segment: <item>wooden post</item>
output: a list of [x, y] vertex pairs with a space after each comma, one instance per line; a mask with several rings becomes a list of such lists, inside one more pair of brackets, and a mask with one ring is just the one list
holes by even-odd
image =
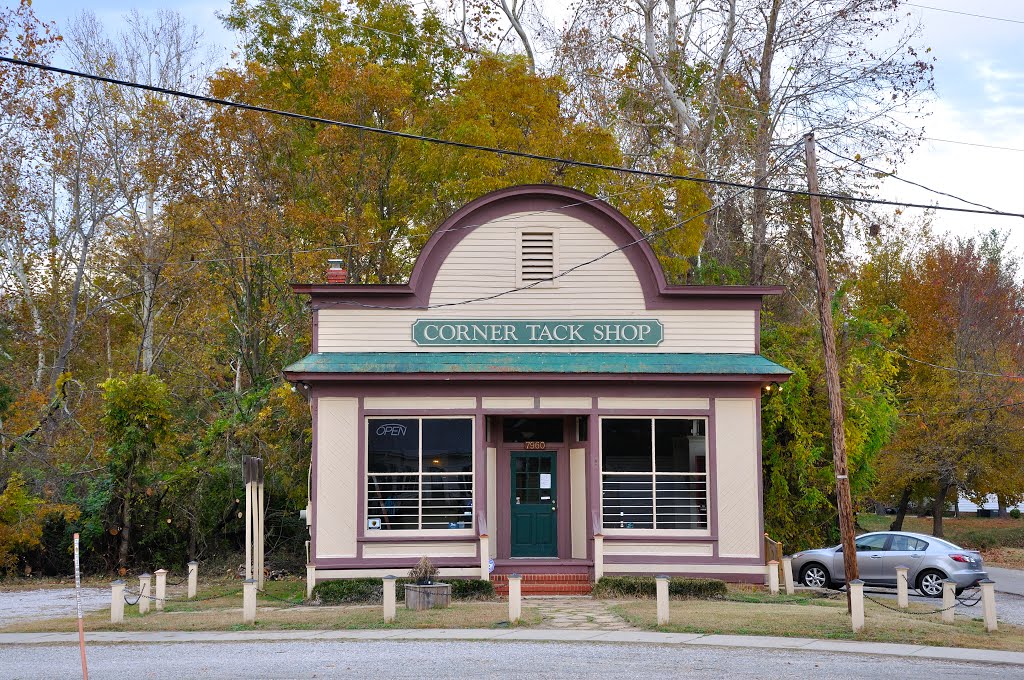
[[256, 615], [256, 583], [255, 579], [246, 579], [243, 584], [243, 624], [251, 624], [255, 623]]
[[512, 574], [508, 576], [509, 590], [509, 619], [510, 623], [515, 624], [519, 622], [521, 618], [521, 576], [517, 574]]
[[942, 623], [955, 623], [955, 611], [954, 607], [956, 602], [955, 593], [957, 585], [955, 581], [951, 579], [944, 579], [943, 584], [942, 608], [941, 617]]
[[997, 621], [995, 597], [994, 585], [994, 581], [990, 579], [985, 579], [979, 582], [981, 590], [984, 620], [987, 632], [993, 632], [997, 630]]
[[[252, 541], [252, 535], [253, 497], [252, 488], [253, 484], [247, 480], [245, 484], [245, 496], [246, 500], [245, 517], [245, 537], [244, 541], [245, 557], [245, 579], [249, 580], [253, 578], [253, 571], [252, 556], [253, 552]], [[245, 471], [248, 472], [247, 457], [243, 457], [243, 463]]]
[[385, 623], [391, 623], [395, 621], [396, 617], [396, 577], [392, 575], [383, 577], [383, 614]]
[[864, 628], [865, 623], [863, 589], [864, 582], [859, 579], [855, 579], [849, 583], [848, 589], [851, 603], [851, 620], [853, 631], [858, 632]]
[[603, 553], [603, 534], [594, 534], [594, 577], [595, 583], [603, 577], [604, 572]]
[[775, 560], [770, 560], [766, 567], [768, 580], [768, 587], [771, 595], [779, 595], [779, 563]]
[[480, 580], [489, 580], [490, 576], [489, 563], [490, 559], [489, 552], [489, 538], [487, 534], [481, 534], [479, 538], [480, 564]]
[[306, 564], [306, 598], [308, 599], [312, 598], [314, 588], [316, 583], [315, 580], [315, 566], [311, 564]]
[[257, 573], [256, 577], [258, 590], [263, 591], [265, 587], [265, 561], [264, 557], [265, 539], [265, 509], [264, 486], [264, 471], [262, 458], [256, 458], [257, 469], [256, 492], [257, 509], [256, 534], [256, 557]]
[[114, 580], [111, 585], [111, 623], [117, 624], [124, 622], [124, 607], [125, 603], [124, 599], [125, 581], [121, 580]]
[[795, 591], [792, 564], [792, 558], [788, 556], [782, 558], [784, 584], [786, 595], [794, 595]]
[[[859, 577], [855, 545], [855, 532], [843, 420], [844, 416], [840, 387], [838, 362], [836, 349], [831, 287], [825, 259], [825, 241], [817, 178], [814, 134], [809, 132], [805, 137], [805, 149], [810, 208], [815, 275], [820, 326], [824, 349], [824, 366], [830, 413], [838, 511], [846, 583], [851, 584]], [[848, 610], [853, 614], [852, 591], [848, 589]]]
[[162, 611], [164, 608], [166, 596], [166, 582], [167, 570], [164, 569], [160, 569], [155, 572], [156, 579], [155, 596], [155, 611]]
[[897, 597], [897, 604], [898, 608], [905, 609], [909, 608], [908, 577], [909, 568], [905, 566], [896, 566]]
[[138, 601], [139, 614], [143, 615], [148, 612], [150, 604], [151, 576], [149, 573], [144, 573], [139, 576], [140, 582], [140, 595]]
[[188, 564], [188, 591], [187, 598], [192, 599], [196, 597], [197, 592], [198, 570], [198, 561], [190, 561]]
[[670, 620], [669, 597], [669, 576], [665, 575], [657, 575], [656, 580], [657, 616], [657, 625], [661, 626], [668, 624]]

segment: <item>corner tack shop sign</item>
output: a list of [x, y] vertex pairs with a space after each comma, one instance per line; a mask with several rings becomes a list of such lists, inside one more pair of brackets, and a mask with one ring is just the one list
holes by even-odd
[[418, 319], [412, 326], [413, 341], [420, 346], [656, 346], [663, 341], [663, 325], [656, 319], [602, 320], [560, 319], [528, 320], [518, 319], [503, 320], [499, 319], [473, 320], [449, 319]]

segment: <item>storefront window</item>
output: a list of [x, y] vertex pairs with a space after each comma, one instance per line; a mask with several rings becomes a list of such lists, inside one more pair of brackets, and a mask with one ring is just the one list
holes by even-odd
[[706, 421], [702, 419], [668, 418], [602, 418], [601, 424], [603, 527], [608, 528], [637, 529], [707, 529]]
[[372, 418], [367, 420], [367, 527], [374, 530], [459, 529], [473, 527], [472, 499], [473, 495], [473, 418]]

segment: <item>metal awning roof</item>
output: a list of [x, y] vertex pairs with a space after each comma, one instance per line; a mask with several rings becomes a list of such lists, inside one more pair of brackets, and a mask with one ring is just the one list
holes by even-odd
[[310, 354], [285, 368], [286, 375], [293, 380], [304, 376], [326, 378], [331, 374], [350, 376], [357, 374], [566, 374], [572, 375], [593, 374], [619, 375], [726, 376], [761, 377], [771, 380], [786, 380], [793, 372], [757, 354], [688, 353], [547, 352], [506, 352], [331, 352]]

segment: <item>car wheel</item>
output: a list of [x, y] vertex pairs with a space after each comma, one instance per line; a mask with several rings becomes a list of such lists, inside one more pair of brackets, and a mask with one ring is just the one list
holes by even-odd
[[812, 563], [805, 566], [801, 572], [800, 581], [804, 586], [815, 588], [829, 588], [831, 584], [831, 580], [828, 571], [821, 565], [816, 563]]
[[917, 590], [923, 595], [928, 597], [937, 598], [942, 596], [943, 584], [943, 580], [947, 577], [943, 573], [936, 570], [926, 570], [919, 575], [917, 582]]

